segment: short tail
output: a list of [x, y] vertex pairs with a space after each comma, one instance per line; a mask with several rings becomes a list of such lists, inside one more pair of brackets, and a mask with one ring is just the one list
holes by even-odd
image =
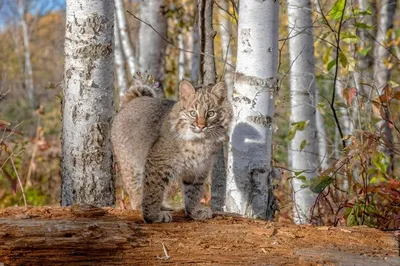
[[159, 82], [154, 79], [152, 75], [148, 74], [146, 72], [142, 76], [141, 72], [137, 72], [135, 76], [133, 76], [133, 84], [121, 99], [121, 103], [120, 106], [122, 107], [132, 100], [139, 97], [146, 96], [156, 98], [163, 98], [164, 94], [163, 90]]

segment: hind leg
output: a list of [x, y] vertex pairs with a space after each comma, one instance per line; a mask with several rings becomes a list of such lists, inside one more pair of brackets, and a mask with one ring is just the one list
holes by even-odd
[[130, 203], [132, 210], [139, 210], [141, 209], [141, 205], [142, 195], [141, 188], [136, 186], [134, 186], [131, 191], [130, 190], [129, 197]]
[[131, 207], [134, 210], [140, 210], [141, 206], [141, 193], [142, 195], [141, 186], [141, 178], [136, 174], [138, 173], [133, 166], [121, 165], [120, 168], [121, 175], [123, 183], [123, 187], [124, 189], [127, 193], [128, 194]]

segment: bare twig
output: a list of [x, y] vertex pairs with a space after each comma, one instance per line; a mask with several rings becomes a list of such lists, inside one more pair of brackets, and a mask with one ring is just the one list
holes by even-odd
[[337, 80], [339, 70], [339, 66], [340, 46], [340, 42], [341, 40], [340, 35], [342, 28], [343, 24], [343, 20], [347, 3], [347, 0], [345, 0], [341, 16], [339, 23], [336, 40], [336, 56], [335, 61], [336, 65], [335, 66], [335, 71], [333, 83], [333, 88], [332, 99], [330, 105], [331, 108], [334, 116], [337, 127], [342, 141], [343, 148], [347, 147], [346, 146], [346, 141], [342, 138], [344, 137], [334, 105], [335, 103], [336, 88]]
[[[325, 15], [323, 11], [322, 13], [322, 8], [321, 11], [321, 15], [325, 23], [331, 31], [331, 32], [335, 33], [336, 32], [335, 29], [333, 29]], [[344, 13], [344, 8], [343, 10], [341, 21], [340, 23], [342, 23], [343, 15]], [[320, 1], [319, 0], [318, 0], [318, 4], [321, 8]], [[345, 9], [347, 1], [345, 1], [345, 3], [344, 7]], [[340, 24], [339, 27], [341, 27]]]
[[6, 90], [8, 91], [0, 91], [0, 101], [3, 101], [6, 97], [7, 95], [10, 91], [11, 90]]
[[157, 259], [168, 260], [170, 258], [171, 258], [168, 253], [168, 251], [165, 245], [163, 244], [165, 243], [161, 243], [162, 245], [165, 256], [157, 256]]
[[[171, 40], [169, 40], [163, 36], [150, 24], [138, 17], [128, 10], [126, 10], [127, 12], [128, 13], [136, 19], [148, 26], [161, 38], [168, 44], [172, 46], [172, 47], [181, 51], [189, 53], [194, 54], [204, 55], [212, 57], [222, 62], [225, 62], [223, 58], [215, 56], [211, 54], [203, 53], [205, 52], [200, 52], [200, 53], [177, 47]], [[226, 64], [234, 69], [235, 69], [235, 65], [229, 64], [231, 63], [226, 62]]]
[[226, 68], [227, 60], [231, 44], [233, 37], [228, 30], [223, 24], [219, 24], [229, 35], [230, 37], [227, 45], [226, 50], [224, 57], [223, 73], [222, 74], [220, 78], [220, 81], [224, 80], [225, 75], [226, 71]]
[[217, 1], [214, 1], [215, 5], [220, 9], [226, 13], [234, 20], [235, 20], [236, 24], [238, 24], [238, 18], [236, 16], [236, 12], [232, 13], [229, 12], [229, 10], [225, 9], [219, 4], [218, 5]]
[[236, 2], [234, 0], [230, 0], [230, 2], [231, 2], [236, 13], [238, 13], [238, 8]]
[[22, 183], [21, 179], [15, 166], [14, 161], [12, 157], [10, 157], [10, 160], [14, 171], [17, 177], [18, 181], [19, 184], [21, 189], [22, 195], [24, 202], [25, 207], [27, 207], [27, 203], [24, 189]]
[[38, 143], [40, 136], [40, 126], [38, 126], [36, 132], [35, 140], [32, 153], [31, 155], [31, 159], [29, 165], [27, 176], [25, 182], [26, 187], [28, 188], [32, 186], [31, 178], [34, 166], [34, 163], [38, 149]]

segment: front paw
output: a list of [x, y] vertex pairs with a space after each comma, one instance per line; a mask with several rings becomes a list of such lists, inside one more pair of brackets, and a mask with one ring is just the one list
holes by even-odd
[[212, 210], [209, 208], [205, 207], [201, 207], [192, 211], [188, 216], [194, 220], [203, 220], [212, 218]]
[[161, 211], [161, 212], [154, 214], [143, 214], [143, 218], [146, 223], [157, 223], [166, 222], [170, 222], [172, 221], [172, 217], [169, 211]]

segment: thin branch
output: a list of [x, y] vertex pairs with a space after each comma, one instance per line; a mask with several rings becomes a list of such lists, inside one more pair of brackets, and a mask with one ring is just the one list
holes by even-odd
[[17, 177], [18, 181], [19, 184], [22, 192], [22, 195], [24, 202], [25, 207], [27, 207], [27, 203], [24, 189], [19, 175], [14, 163], [14, 161], [12, 157], [10, 157], [10, 160], [14, 171]]
[[238, 8], [236, 2], [234, 0], [230, 0], [230, 2], [231, 2], [236, 13], [238, 13]]
[[233, 65], [227, 62], [225, 62], [223, 58], [219, 57], [209, 54], [201, 52], [200, 53], [177, 47], [171, 40], [169, 40], [163, 36], [150, 24], [141, 19], [128, 10], [126, 10], [127, 12], [128, 13], [136, 19], [141, 22], [148, 26], [159, 36], [168, 44], [172, 46], [172, 47], [181, 51], [193, 54], [196, 54], [210, 56], [222, 62], [223, 62], [227, 63], [225, 64], [235, 69], [235, 65]]
[[238, 24], [238, 18], [236, 17], [236, 13], [234, 12], [233, 14], [228, 11], [230, 10], [227, 10], [222, 7], [215, 1], [214, 0], [215, 5], [221, 10], [228, 14], [230, 17], [236, 21], [236, 24]]
[[158, 259], [167, 260], [170, 258], [171, 258], [168, 253], [167, 250], [166, 245], [165, 247], [164, 243], [161, 243], [163, 248], [163, 253], [164, 251], [165, 256], [157, 256]]
[[365, 31], [369, 36], [370, 38], [374, 40], [375, 44], [376, 43], [380, 46], [384, 47], [388, 53], [392, 55], [397, 61], [400, 61], [400, 58], [396, 56], [397, 55], [390, 50], [392, 49], [389, 49], [383, 44], [378, 41], [372, 34], [367, 31]]
[[336, 62], [335, 68], [335, 72], [334, 76], [333, 85], [332, 99], [330, 104], [335, 120], [341, 139], [343, 147], [344, 148], [346, 147], [346, 143], [344, 139], [343, 138], [343, 134], [339, 121], [336, 111], [335, 106], [334, 108], [336, 91], [337, 80], [339, 69], [339, 64], [340, 46], [340, 42], [341, 40], [340, 35], [342, 28], [343, 24], [343, 20], [347, 3], [347, 0], [345, 0], [341, 16], [339, 23], [336, 40], [336, 53], [335, 64]]
[[[325, 23], [329, 28], [331, 31], [331, 32], [335, 33], [335, 31], [330, 24], [325, 15], [323, 11], [322, 13], [322, 7], [321, 10], [321, 15]], [[344, 10], [346, 6], [347, 1], [345, 1], [345, 3], [342, 15], [341, 22], [342, 22]], [[318, 0], [318, 5], [321, 7], [320, 1]], [[339, 27], [341, 27], [340, 24]], [[340, 31], [340, 28], [339, 29]]]
[[231, 40], [231, 39], [230, 37], [227, 45], [227, 48], [225, 54], [224, 58], [225, 57], [224, 61], [223, 72], [221, 77], [220, 80], [223, 80], [225, 76], [226, 72], [226, 68], [227, 60], [230, 48]]

